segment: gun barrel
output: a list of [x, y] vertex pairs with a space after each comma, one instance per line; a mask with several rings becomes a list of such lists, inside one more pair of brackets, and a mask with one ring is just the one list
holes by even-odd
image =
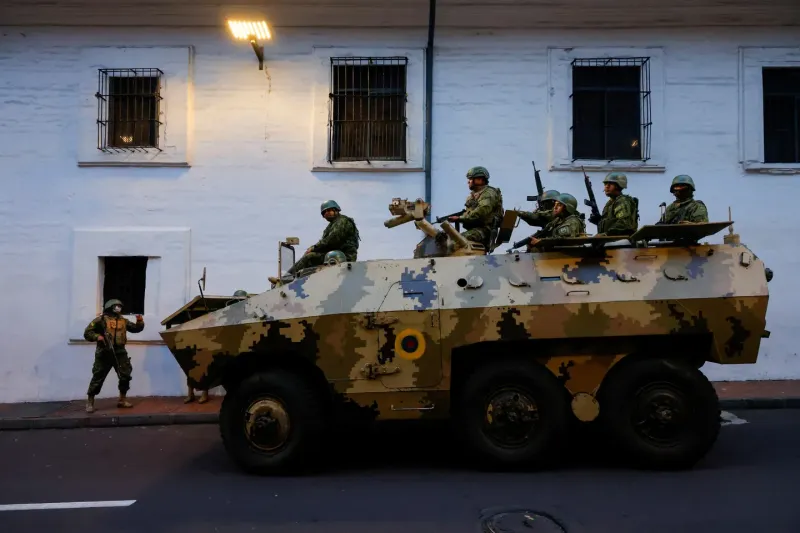
[[453, 240], [457, 248], [463, 248], [469, 246], [469, 241], [454, 229], [447, 221], [441, 223], [441, 227], [444, 232]]
[[409, 222], [414, 220], [414, 216], [409, 213], [405, 213], [407, 214], [397, 216], [387, 220], [384, 222], [384, 226], [388, 228], [392, 228]]
[[529, 201], [533, 202], [538, 201], [538, 195], [533, 195], [535, 196], [528, 195], [527, 197], [527, 201]]
[[434, 227], [425, 219], [415, 220], [415, 225], [418, 229], [422, 231], [427, 235], [431, 237], [435, 237], [438, 233], [435, 227]]

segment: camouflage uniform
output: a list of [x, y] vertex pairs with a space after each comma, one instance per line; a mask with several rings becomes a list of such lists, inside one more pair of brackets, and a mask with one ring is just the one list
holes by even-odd
[[[133, 324], [112, 309], [115, 305], [122, 307], [122, 301], [115, 299], [111, 299], [105, 303], [103, 313], [90, 322], [84, 332], [84, 338], [88, 341], [97, 343], [92, 371], [92, 377], [87, 392], [88, 399], [87, 406], [87, 412], [94, 412], [94, 397], [99, 393], [110, 370], [114, 368], [118, 376], [119, 399], [117, 407], [132, 407], [126, 400], [126, 395], [130, 385], [132, 370], [131, 362], [125, 347], [127, 342], [127, 333], [138, 333], [144, 329], [144, 321], [137, 315], [137, 322]], [[103, 329], [112, 339], [114, 351], [113, 354], [106, 343], [98, 340], [103, 338]]]
[[348, 261], [356, 261], [360, 237], [355, 221], [351, 218], [341, 214], [339, 205], [333, 199], [321, 204], [321, 214], [330, 209], [336, 209], [336, 216], [330, 220], [320, 240], [310, 248], [310, 251], [300, 258], [288, 271], [292, 275], [305, 268], [322, 265], [327, 253], [333, 251], [341, 251]]
[[484, 187], [469, 194], [465, 203], [465, 211], [458, 219], [467, 231], [461, 233], [467, 240], [482, 244], [489, 252], [492, 230], [500, 226], [503, 215], [502, 195], [500, 189], [489, 186], [489, 171], [483, 167], [472, 167], [467, 173], [467, 177], [483, 177], [487, 183]]
[[549, 190], [544, 192], [538, 202], [538, 208], [534, 211], [517, 211], [517, 216], [529, 225], [539, 227], [544, 227], [551, 221], [553, 216], [552, 211], [552, 205], [560, 194], [557, 190]]
[[[702, 201], [693, 199], [693, 194], [695, 190], [695, 186], [691, 177], [687, 175], [678, 175], [673, 180], [670, 188], [670, 192], [676, 195], [676, 200], [667, 207], [662, 221], [658, 222], [665, 224], [677, 224], [685, 222], [700, 223], [707, 223], [709, 220], [706, 206]], [[687, 198], [681, 198], [675, 192], [674, 185], [685, 184], [689, 190]]]
[[[533, 237], [539, 239], [550, 238], [563, 238], [578, 237], [585, 233], [585, 223], [581, 217], [577, 210], [577, 200], [571, 195], [562, 192], [555, 201], [563, 205], [566, 209], [566, 213], [562, 212], [560, 216], [551, 219], [542, 230], [538, 231]], [[528, 243], [528, 251], [536, 250], [538, 248]]]
[[[609, 198], [604, 207], [600, 219], [593, 216], [589, 217], [590, 222], [597, 225], [598, 235], [632, 235], [638, 228], [638, 199], [624, 194], [619, 194], [618, 196]], [[613, 172], [607, 175], [602, 183], [616, 183], [623, 191], [627, 186], [627, 178], [625, 174]]]

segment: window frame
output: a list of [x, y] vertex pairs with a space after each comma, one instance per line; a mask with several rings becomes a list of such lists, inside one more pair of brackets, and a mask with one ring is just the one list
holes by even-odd
[[[192, 122], [194, 51], [193, 46], [92, 46], [81, 48], [79, 63], [78, 107], [74, 129], [74, 137], [77, 144], [77, 166], [82, 167], [190, 167], [190, 143], [192, 136]], [[131, 150], [101, 150], [98, 130], [99, 104], [103, 102], [97, 98], [99, 69], [123, 69], [127, 68], [157, 68], [163, 73], [160, 84], [159, 125], [158, 132], [159, 148]]]
[[159, 323], [164, 317], [187, 302], [191, 293], [191, 229], [178, 227], [150, 228], [94, 227], [73, 229], [72, 272], [68, 334], [68, 344], [87, 344], [82, 335], [88, 323], [102, 312], [103, 256], [147, 256], [145, 294], [144, 331], [129, 338], [129, 344], [164, 344], [158, 332], [162, 329]]
[[[123, 303], [124, 308], [123, 311], [125, 315], [144, 314], [147, 302], [147, 266], [151, 258], [146, 255], [138, 255], [110, 255], [100, 257], [100, 287], [101, 301], [105, 302], [111, 299], [120, 299]], [[106, 284], [108, 280], [108, 259], [114, 260], [139, 259], [144, 258], [145, 262], [144, 269], [141, 273], [144, 277], [141, 293], [142, 308], [138, 309], [134, 307], [132, 301], [121, 294], [105, 294]]]
[[[581, 171], [582, 167], [587, 171], [665, 172], [666, 168], [666, 134], [664, 52], [661, 46], [648, 47], [548, 47], [548, 109], [549, 161], [551, 171]], [[650, 99], [649, 160], [627, 160], [573, 159], [573, 101], [571, 97], [573, 90], [572, 64], [574, 60], [595, 59], [630, 59], [648, 57]], [[638, 122], [643, 122], [641, 113]]]
[[[313, 46], [313, 54], [315, 69], [314, 76], [311, 171], [316, 172], [420, 172], [424, 170], [425, 100], [425, 83], [424, 48], [366, 48], [319, 46]], [[407, 57], [406, 78], [406, 161], [384, 160], [329, 161], [329, 149], [332, 134], [329, 119], [332, 115], [331, 82], [331, 58], [337, 58], [362, 58], [389, 59], [397, 57]]]
[[764, 104], [762, 71], [764, 67], [781, 67], [800, 68], [800, 47], [781, 47], [739, 46], [739, 127], [740, 163], [745, 171], [749, 173], [782, 174], [800, 174], [800, 163], [764, 163]]
[[[112, 69], [104, 68], [98, 69], [98, 90], [95, 95], [98, 106], [98, 117], [97, 121], [98, 137], [98, 149], [105, 153], [134, 152], [139, 151], [148, 152], [152, 150], [162, 151], [160, 132], [162, 124], [161, 118], [162, 86], [164, 74], [159, 68], [120, 68]], [[139, 118], [133, 118], [137, 122], [155, 122], [155, 127], [151, 144], [134, 145], [128, 146], [111, 144], [111, 130], [114, 123], [116, 114], [112, 108], [112, 104], [119, 96], [112, 89], [114, 79], [152, 79], [156, 79], [154, 91], [150, 96], [139, 95], [133, 96], [141, 98], [153, 98], [153, 116], [145, 119]], [[134, 102], [134, 114], [137, 107]], [[119, 76], [114, 74], [129, 74]]]

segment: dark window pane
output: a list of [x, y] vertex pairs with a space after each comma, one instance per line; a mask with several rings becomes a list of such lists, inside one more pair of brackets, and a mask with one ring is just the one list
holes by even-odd
[[763, 68], [762, 77], [764, 101], [764, 160], [768, 163], [795, 163], [800, 162], [800, 68]]
[[144, 314], [144, 301], [146, 282], [146, 270], [148, 257], [134, 256], [113, 256], [103, 258], [104, 266], [103, 295], [103, 304], [110, 299], [119, 299], [124, 303], [123, 314]]

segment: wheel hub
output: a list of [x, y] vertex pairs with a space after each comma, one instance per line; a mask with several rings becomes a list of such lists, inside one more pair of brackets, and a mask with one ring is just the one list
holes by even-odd
[[278, 400], [269, 398], [258, 400], [250, 404], [245, 414], [245, 433], [249, 442], [258, 449], [265, 451], [275, 451], [284, 445], [287, 439], [290, 428], [289, 416], [283, 404]]
[[676, 444], [682, 435], [687, 429], [687, 417], [688, 413], [686, 400], [682, 393], [669, 383], [657, 383], [646, 386], [636, 394], [633, 421], [638, 433], [649, 440], [659, 444], [670, 445]]
[[494, 394], [489, 400], [487, 405], [484, 429], [488, 436], [501, 445], [510, 446], [518, 446], [527, 441], [538, 420], [536, 404], [532, 397], [523, 391], [515, 389], [505, 389]]

